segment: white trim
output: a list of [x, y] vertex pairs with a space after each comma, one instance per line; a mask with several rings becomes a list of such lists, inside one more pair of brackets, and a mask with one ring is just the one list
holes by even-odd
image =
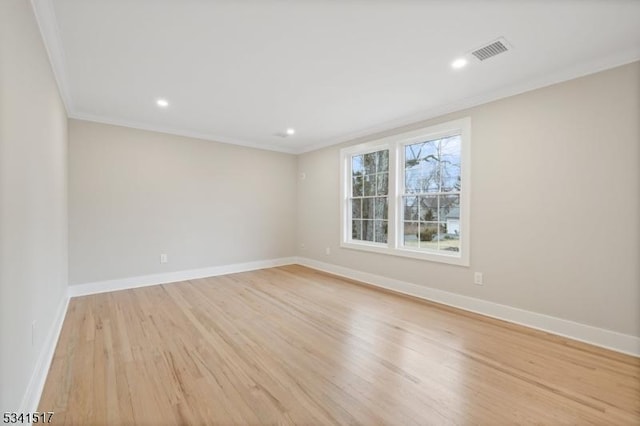
[[55, 314], [53, 322], [34, 368], [33, 372], [18, 411], [20, 413], [27, 413], [36, 411], [37, 409], [55, 351], [65, 318], [70, 298], [65, 295], [61, 301]]
[[625, 334], [530, 311], [428, 287], [360, 271], [303, 257], [297, 257], [297, 263], [301, 265], [397, 292], [473, 312], [569, 338], [634, 356], [640, 356], [640, 337]]
[[436, 253], [429, 251], [419, 251], [419, 249], [413, 250], [409, 248], [400, 247], [394, 249], [385, 245], [367, 242], [356, 242], [351, 241], [347, 242], [341, 242], [340, 246], [347, 249], [358, 250], [394, 256], [421, 260], [466, 267], [469, 267], [469, 263], [462, 258], [445, 252], [441, 253]]
[[278, 258], [276, 259], [264, 260], [203, 268], [155, 274], [102, 281], [73, 285], [69, 285], [68, 293], [70, 297], [76, 297], [107, 292], [143, 287], [182, 281], [250, 271], [267, 268], [288, 265], [295, 263], [295, 258]]
[[178, 129], [174, 128], [157, 125], [131, 121], [123, 119], [102, 116], [72, 111], [68, 111], [69, 118], [99, 123], [119, 126], [141, 130], [150, 131], [186, 137], [251, 148], [285, 153], [290, 154], [294, 154], [294, 149], [268, 144], [264, 144], [252, 142], [216, 135], [189, 130]]
[[39, 28], [45, 49], [47, 53], [58, 88], [61, 97], [66, 109], [67, 114], [71, 114], [74, 110], [70, 88], [67, 77], [65, 55], [53, 4], [50, 0], [30, 0], [32, 9], [34, 13], [36, 22]]

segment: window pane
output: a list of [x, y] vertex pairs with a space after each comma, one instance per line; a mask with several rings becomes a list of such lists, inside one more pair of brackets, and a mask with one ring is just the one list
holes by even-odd
[[405, 221], [413, 221], [418, 220], [418, 198], [410, 196], [411, 197], [403, 197], [404, 213], [404, 217], [403, 217]]
[[375, 152], [373, 153], [364, 154], [364, 169], [366, 174], [372, 174], [376, 173], [377, 153]]
[[420, 192], [419, 186], [420, 187], [418, 171], [416, 170], [411, 170], [407, 169], [405, 172], [405, 193], [416, 193]]
[[438, 191], [438, 181], [437, 164], [434, 162], [421, 162], [420, 165], [409, 169], [405, 169], [405, 193], [419, 193], [434, 192]]
[[439, 227], [437, 223], [429, 222], [421, 222], [420, 225], [419, 237], [420, 243], [420, 248], [426, 248], [430, 249], [437, 250], [438, 246], [438, 229]]
[[418, 164], [419, 153], [419, 149], [418, 144], [414, 144], [410, 145], [405, 145], [405, 168], [413, 167]]
[[419, 196], [419, 217], [421, 221], [438, 221], [438, 196]]
[[377, 169], [376, 167], [377, 172], [388, 172], [389, 168], [389, 151], [387, 150], [377, 151]]
[[441, 192], [461, 191], [461, 169], [460, 167], [461, 137], [457, 135], [440, 140], [439, 153], [441, 172]]
[[459, 236], [460, 230], [460, 199], [459, 195], [446, 195], [444, 196], [440, 196], [440, 216], [439, 220], [443, 223], [445, 234], [450, 234], [453, 236]]
[[364, 196], [375, 196], [376, 194], [376, 175], [366, 175], [364, 179]]
[[437, 141], [430, 141], [405, 146], [405, 192], [410, 193], [438, 191], [439, 185], [439, 162], [437, 156]]
[[352, 211], [351, 209], [352, 215], [352, 219], [358, 219], [362, 217], [362, 199], [353, 199], [351, 200], [352, 204]]
[[375, 222], [375, 242], [383, 243], [387, 243], [387, 235], [388, 225], [387, 221], [377, 220]]
[[362, 199], [362, 218], [365, 219], [374, 219], [375, 208], [374, 203], [374, 198], [366, 198]]
[[439, 196], [440, 200], [439, 199], [440, 208], [442, 209], [446, 209], [459, 208], [459, 205], [460, 195], [456, 194], [444, 194]]
[[388, 173], [379, 173], [377, 176], [377, 195], [387, 195], [388, 193]]
[[404, 246], [418, 248], [418, 242], [419, 226], [417, 222], [404, 222], [403, 225], [404, 230], [403, 243]]
[[388, 219], [388, 201], [386, 197], [378, 197], [373, 200], [375, 200], [374, 209], [375, 209], [374, 216], [375, 219]]
[[352, 196], [356, 197], [358, 196], [362, 196], [363, 194], [363, 180], [364, 180], [362, 176], [357, 176], [359, 177], [354, 177], [352, 180]]
[[361, 240], [362, 238], [362, 220], [353, 220], [352, 223], [352, 239], [355, 240]]
[[352, 175], [355, 176], [363, 175], [364, 173], [363, 155], [359, 155], [357, 156], [353, 156], [352, 159]]
[[374, 241], [374, 221], [372, 220], [363, 220], [362, 223], [362, 240], [367, 241]]
[[454, 218], [459, 219], [459, 205], [460, 195], [439, 195], [439, 211], [440, 213], [439, 220], [444, 222], [448, 218]]
[[405, 146], [405, 187], [407, 193], [444, 192], [457, 191], [461, 190], [461, 173], [460, 162], [461, 138], [459, 134], [441, 139], [413, 144]]
[[459, 252], [460, 248], [460, 240], [458, 234], [453, 234], [447, 233], [444, 234], [439, 242], [439, 250], [449, 252]]

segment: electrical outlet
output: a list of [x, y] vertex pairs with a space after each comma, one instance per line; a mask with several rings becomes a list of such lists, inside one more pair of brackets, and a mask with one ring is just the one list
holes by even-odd
[[483, 273], [481, 272], [475, 272], [474, 275], [474, 284], [479, 285], [483, 285]]
[[305, 172], [301, 172], [300, 175], [300, 180], [306, 180], [306, 174]]
[[168, 258], [167, 254], [160, 254], [160, 263], [162, 264], [164, 264], [168, 263]]
[[305, 249], [305, 244], [303, 243], [301, 243], [300, 246], [301, 249]]
[[326, 247], [325, 252], [326, 255], [330, 255], [331, 254], [331, 250], [330, 247]]

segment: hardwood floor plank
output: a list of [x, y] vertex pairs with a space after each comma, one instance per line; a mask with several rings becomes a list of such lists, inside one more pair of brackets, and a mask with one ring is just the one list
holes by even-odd
[[72, 299], [39, 407], [40, 411], [55, 411], [54, 424], [104, 425], [149, 424], [395, 424], [399, 425], [492, 424], [640, 424], [640, 359], [464, 311], [391, 293], [299, 266], [277, 268], [89, 296]]

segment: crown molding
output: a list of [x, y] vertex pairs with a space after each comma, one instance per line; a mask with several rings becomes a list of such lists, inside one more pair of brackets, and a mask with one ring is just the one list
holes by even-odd
[[40, 31], [44, 46], [47, 53], [60, 94], [68, 115], [74, 111], [74, 107], [67, 76], [65, 55], [53, 4], [50, 0], [30, 0], [31, 6], [35, 16], [36, 22]]
[[150, 131], [210, 141], [214, 142], [246, 147], [256, 149], [278, 152], [289, 154], [296, 154], [293, 150], [288, 148], [269, 144], [264, 144], [252, 142], [194, 131], [150, 124], [105, 116], [95, 115], [86, 113], [68, 112], [68, 118], [125, 127], [141, 130]]

